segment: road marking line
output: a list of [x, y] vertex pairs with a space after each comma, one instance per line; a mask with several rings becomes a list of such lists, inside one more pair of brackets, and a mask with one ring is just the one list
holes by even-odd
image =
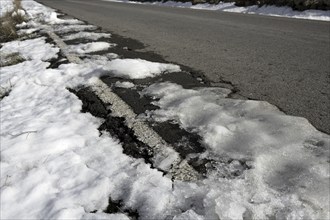
[[[105, 104], [109, 104], [112, 112], [114, 116], [124, 117], [128, 127], [133, 130], [138, 139], [153, 149], [154, 155], [152, 159], [155, 167], [168, 172], [168, 177], [184, 181], [191, 181], [198, 180], [201, 175], [193, 168], [188, 164], [186, 160], [181, 158], [177, 151], [161, 137], [149, 126], [144, 122], [138, 119], [137, 116], [128, 104], [116, 94], [103, 82], [99, 79], [96, 79], [90, 86], [92, 90]], [[48, 29], [47, 33], [54, 41], [71, 63], [82, 64], [83, 62], [78, 56], [69, 52], [68, 47], [64, 41], [50, 29]]]

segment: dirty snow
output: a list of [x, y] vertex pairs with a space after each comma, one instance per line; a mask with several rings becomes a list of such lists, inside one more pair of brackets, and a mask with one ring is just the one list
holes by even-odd
[[117, 54], [113, 53], [105, 53], [107, 54], [97, 55], [86, 54], [82, 57], [84, 57], [84, 61], [92, 62], [93, 64], [104, 65], [110, 60], [116, 59], [120, 57]]
[[190, 2], [185, 3], [172, 1], [160, 2], [142, 2], [144, 3], [126, 0], [102, 0], [107, 1], [122, 2], [134, 4], [149, 4], [163, 6], [172, 7], [189, 8], [194, 9], [209, 10], [213, 10], [229, 12], [251, 14], [257, 14], [261, 15], [282, 17], [302, 19], [317, 20], [330, 21], [330, 11], [314, 10], [306, 10], [301, 12], [292, 10], [292, 8], [288, 7], [267, 6], [257, 7], [259, 6], [238, 7], [233, 4], [235, 3], [229, 3], [221, 2], [217, 5], [205, 3], [201, 4], [194, 5]]

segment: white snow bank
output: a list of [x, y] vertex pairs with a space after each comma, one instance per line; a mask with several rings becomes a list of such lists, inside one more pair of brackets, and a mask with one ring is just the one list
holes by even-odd
[[95, 41], [101, 38], [110, 38], [111, 36], [111, 34], [105, 33], [101, 33], [87, 32], [81, 31], [83, 32], [80, 32], [64, 36], [63, 35], [63, 40], [72, 40], [81, 38], [93, 40]]
[[[194, 90], [183, 89], [180, 85], [169, 83], [160, 83], [151, 86], [144, 90], [145, 94], [150, 95], [160, 100], [153, 103], [161, 108], [148, 113], [155, 121], [177, 121], [183, 128], [197, 132], [202, 138], [213, 158], [228, 157], [237, 160], [249, 161], [253, 168], [247, 172], [244, 181], [251, 184], [251, 189], [245, 189], [249, 196], [244, 199], [244, 195], [232, 205], [229, 201], [235, 198], [226, 198], [225, 194], [220, 197], [217, 206], [220, 219], [241, 219], [247, 207], [242, 201], [250, 200], [254, 203], [266, 204], [274, 212], [275, 201], [288, 210], [282, 218], [286, 219], [292, 216], [300, 215], [318, 219], [329, 218], [329, 208], [330, 194], [329, 187], [330, 169], [329, 165], [330, 137], [316, 130], [306, 119], [285, 115], [276, 108], [268, 103], [259, 101], [239, 100], [224, 98], [228, 93], [228, 89], [215, 91], [209, 88]], [[266, 213], [251, 209], [253, 215], [258, 215], [261, 219], [265, 218]], [[241, 166], [239, 162], [231, 166]], [[217, 170], [217, 175], [221, 174], [221, 170]], [[236, 188], [232, 193], [239, 192]]]
[[116, 59], [111, 61], [106, 65], [103, 67], [107, 70], [110, 71], [117, 76], [126, 78], [125, 77], [133, 79], [139, 79], [149, 77], [154, 77], [161, 74], [165, 72], [176, 72], [181, 71], [179, 66], [178, 65], [170, 64], [165, 64], [138, 59]]
[[39, 37], [41, 38], [32, 39], [21, 41], [12, 41], [1, 45], [3, 45], [3, 46], [0, 50], [1, 53], [8, 53], [6, 54], [14, 53], [18, 52], [21, 56], [27, 60], [31, 60], [33, 59], [46, 61], [51, 59], [53, 58], [57, 58], [57, 53], [59, 52], [59, 48], [55, 48], [52, 44], [45, 43], [45, 37]]
[[116, 44], [109, 43], [105, 42], [94, 42], [90, 43], [74, 45], [70, 45], [69, 44], [68, 49], [71, 53], [75, 53], [82, 54], [94, 52], [106, 50], [112, 47], [116, 46]]
[[[183, 3], [179, 2], [171, 1], [165, 2], [152, 2], [154, 3], [147, 2], [142, 3], [144, 4], [149, 4], [162, 6], [186, 8], [208, 10], [214, 10], [239, 13], [254, 14], [283, 17], [292, 18], [304, 19], [317, 20], [330, 21], [330, 11], [315, 10], [295, 11], [289, 7], [265, 6], [260, 7], [256, 6], [240, 7], [234, 5], [234, 3], [229, 3], [221, 2], [216, 5], [207, 3], [194, 5], [190, 2]], [[143, 4], [140, 2], [137, 2], [125, 0], [102, 0], [107, 1], [122, 2], [136, 4]]]

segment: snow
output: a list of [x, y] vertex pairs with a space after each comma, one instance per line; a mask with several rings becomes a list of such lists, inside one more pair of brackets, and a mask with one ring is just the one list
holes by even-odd
[[132, 88], [136, 87], [135, 86], [133, 83], [125, 81], [123, 82], [119, 82], [119, 81], [115, 83], [115, 87], [124, 88], [128, 88], [126, 89]]
[[[48, 218], [57, 219], [82, 219], [91, 217], [102, 219], [105, 215], [110, 219], [125, 219], [121, 214], [109, 215], [101, 212], [106, 208], [109, 196], [116, 200], [123, 200], [128, 207], [139, 210], [143, 218], [157, 218], [162, 215], [171, 194], [172, 186], [171, 180], [164, 177], [159, 171], [152, 169], [142, 160], [137, 160], [123, 154], [121, 146], [107, 134], [99, 135], [98, 128], [102, 121], [88, 114], [80, 113], [82, 102], [65, 88], [72, 88], [93, 81], [93, 77], [98, 77], [97, 68], [86, 65], [70, 64], [63, 65], [58, 69], [47, 69], [48, 63], [37, 60], [33, 60], [7, 67], [2, 67], [0, 85], [5, 87], [11, 85], [10, 95], [1, 100], [1, 142], [2, 146], [1, 155], [1, 207], [2, 219], [44, 219]], [[88, 213], [95, 210], [99, 211], [94, 214]]]
[[[228, 198], [223, 194], [220, 202], [217, 206], [220, 219], [240, 219], [245, 211], [246, 204], [240, 202], [251, 199], [255, 203], [268, 203], [269, 208], [273, 206], [272, 202], [279, 199], [278, 203], [292, 211], [285, 218], [292, 214], [296, 217], [299, 213], [312, 219], [312, 213], [322, 209], [324, 214], [317, 218], [329, 218], [329, 185], [330, 169], [329, 165], [330, 137], [316, 130], [306, 119], [285, 115], [275, 107], [266, 102], [245, 100], [237, 100], [225, 98], [229, 91], [223, 90], [222, 94], [216, 96], [212, 88], [208, 93], [208, 88], [192, 90], [184, 89], [180, 85], [169, 83], [161, 83], [152, 85], [144, 90], [145, 94], [160, 100], [153, 103], [161, 108], [160, 109], [148, 112], [148, 116], [157, 121], [175, 121], [186, 130], [192, 130], [198, 133], [203, 139], [204, 144], [208, 147], [208, 154], [213, 157], [228, 157], [237, 160], [250, 161], [253, 168], [246, 173], [245, 181], [250, 183], [251, 190], [245, 186], [239, 186], [247, 189], [248, 197], [231, 194]], [[302, 201], [308, 201], [312, 212], [299, 206]], [[260, 218], [265, 218], [265, 213], [261, 213]], [[232, 194], [241, 190], [233, 189]], [[237, 197], [236, 202], [229, 202]], [[253, 209], [252, 214], [258, 214]]]
[[22, 6], [24, 10], [25, 10], [28, 17], [31, 18], [40, 25], [40, 24], [38, 21], [38, 20], [43, 22], [41, 23], [44, 23], [46, 19], [50, 17], [53, 12], [55, 12], [55, 10], [44, 6], [41, 4], [34, 1], [26, 0], [22, 0], [21, 3]]
[[26, 15], [25, 11], [20, 9], [16, 10], [18, 11], [14, 11], [12, 14], [12, 18], [13, 17], [19, 16], [18, 15], [23, 17], [24, 16]]
[[16, 40], [18, 41], [14, 41], [4, 44], [2, 44], [3, 46], [0, 50], [1, 53], [5, 53], [9, 54], [14, 53], [20, 53], [22, 57], [26, 59], [26, 60], [37, 59], [45, 61], [49, 60], [53, 58], [57, 58], [57, 54], [60, 50], [52, 45], [47, 43], [45, 43], [45, 37], [39, 37], [41, 38], [31, 39], [22, 41]]
[[164, 64], [153, 62], [148, 61], [140, 59], [116, 59], [111, 61], [104, 67], [104, 68], [112, 73], [117, 76], [127, 78], [135, 79], [139, 79], [149, 77], [154, 77], [161, 74], [165, 72], [177, 72], [181, 71], [179, 66], [178, 65], [170, 64]]
[[75, 25], [70, 25], [62, 26], [54, 27], [55, 32], [58, 34], [66, 34], [71, 32], [75, 32], [88, 31], [86, 30], [92, 31], [97, 29], [97, 27], [93, 25], [85, 25], [73, 24]]
[[[61, 65], [58, 69], [47, 69], [49, 63], [43, 61], [56, 57], [59, 50], [46, 42], [43, 37], [24, 41], [16, 41], [3, 44], [0, 52], [16, 52], [30, 60], [18, 64], [1, 68], [0, 86], [10, 90], [9, 96], [2, 98], [1, 103], [1, 212], [1, 219], [95, 219], [129, 219], [123, 214], [107, 214], [103, 212], [108, 204], [109, 195], [115, 200], [123, 200], [125, 206], [133, 210], [138, 209], [142, 218], [165, 218], [164, 214], [171, 196], [172, 184], [170, 179], [163, 177], [162, 173], [152, 168], [143, 161], [131, 158], [122, 153], [122, 147], [106, 133], [100, 136], [98, 129], [102, 121], [88, 114], [81, 113], [81, 101], [66, 89], [87, 84], [104, 72], [103, 66], [90, 63]], [[150, 75], [152, 70], [165, 71], [167, 66], [149, 62], [141, 62], [140, 67]], [[123, 68], [117, 69], [113, 66], [114, 71], [121, 72]], [[96, 209], [97, 213], [89, 213]]]
[[57, 13], [55, 12], [50, 12], [48, 16], [48, 17], [45, 18], [45, 21], [50, 24], [68, 24], [77, 25], [85, 23], [81, 21], [76, 19], [60, 19], [57, 17]]
[[30, 28], [26, 29], [21, 29], [17, 31], [18, 35], [22, 36], [25, 35], [29, 35], [36, 32], [40, 30], [39, 28]]
[[0, 17], [2, 17], [6, 15], [6, 13], [10, 12], [14, 9], [13, 0], [1, 0], [0, 5], [1, 6], [0, 9]]
[[70, 45], [68, 48], [68, 49], [71, 53], [75, 53], [82, 54], [89, 53], [106, 50], [112, 47], [116, 46], [116, 44], [109, 43], [105, 42], [94, 42], [90, 43], [74, 45]]
[[80, 38], [93, 40], [95, 41], [101, 38], [110, 38], [111, 36], [111, 34], [106, 33], [102, 33], [86, 32], [82, 31], [82, 32], [77, 33], [64, 36], [63, 39], [67, 41], [70, 40], [80, 39]]
[[[66, 84], [65, 71], [69, 71], [69, 67], [62, 70], [45, 70], [45, 63], [34, 61], [27, 61], [14, 67], [10, 67], [10, 71], [4, 68], [5, 75], [9, 74], [13, 77], [20, 77], [25, 79], [13, 80], [14, 86], [9, 96], [4, 98], [1, 102], [1, 122], [2, 128], [1, 141], [2, 145], [1, 158], [1, 171], [2, 175], [1, 184], [1, 207], [2, 219], [51, 218], [56, 219], [80, 219], [93, 210], [105, 210], [109, 195], [114, 194], [114, 198], [121, 198], [122, 194], [126, 194], [127, 202], [136, 206], [145, 194], [134, 190], [138, 188], [144, 191], [151, 189], [149, 185], [142, 186], [139, 181], [144, 182], [150, 179], [159, 186], [166, 186], [164, 181], [159, 182], [162, 178], [162, 174], [152, 170], [141, 161], [137, 161], [124, 155], [121, 146], [107, 135], [100, 137], [97, 128], [102, 122], [88, 114], [81, 114], [81, 101], [64, 88], [71, 83]], [[136, 176], [136, 180], [132, 179], [128, 182], [127, 177]], [[23, 77], [21, 71], [24, 66], [25, 70]], [[134, 167], [138, 165], [139, 171]], [[139, 177], [143, 175], [143, 181]]]
[[260, 7], [256, 6], [240, 7], [236, 6], [232, 3], [220, 2], [218, 5], [205, 3], [201, 4], [194, 5], [190, 2], [185, 3], [172, 1], [160, 2], [142, 2], [144, 3], [139, 2], [124, 0], [102, 0], [105, 1], [110, 1], [127, 3], [136, 4], [149, 4], [162, 6], [173, 7], [187, 8], [203, 10], [213, 10], [229, 12], [251, 14], [256, 14], [261, 15], [282, 17], [302, 19], [330, 21], [330, 11], [315, 10], [295, 11], [289, 7], [265, 6]]
[[[16, 53], [28, 59], [16, 65], [1, 67], [0, 78], [0, 86], [10, 93], [0, 101], [0, 125], [1, 159], [0, 163], [1, 175], [0, 182], [1, 204], [0, 209], [1, 219], [99, 219], [124, 220], [130, 218], [124, 213], [104, 214], [110, 196], [113, 201], [122, 202], [122, 208], [138, 212], [140, 219], [262, 219], [274, 218], [279, 219], [329, 219], [329, 136], [318, 131], [310, 125], [306, 119], [289, 116], [282, 113], [275, 107], [265, 102], [226, 99], [231, 90], [219, 88], [207, 88], [185, 89], [178, 85], [170, 83], [153, 84], [141, 93], [158, 99], [153, 103], [161, 108], [154, 111], [146, 112], [145, 118], [149, 120], [177, 122], [182, 128], [199, 133], [208, 151], [197, 156], [201, 159], [214, 159], [214, 168], [210, 168], [205, 179], [194, 182], [173, 181], [140, 159], [135, 159], [124, 154], [121, 144], [106, 132], [99, 133], [98, 128], [104, 120], [94, 117], [88, 113], [81, 113], [82, 102], [67, 89], [92, 85], [102, 74], [111, 74], [118, 77], [136, 79], [151, 77], [181, 70], [178, 65], [158, 63], [139, 59], [112, 59], [116, 56], [112, 53], [103, 58], [87, 55], [84, 64], [64, 64], [55, 69], [48, 69], [50, 64], [45, 61], [57, 57], [58, 48], [46, 42], [44, 37], [34, 39], [10, 42], [2, 44], [1, 53]], [[23, 0], [24, 9], [33, 22], [29, 21], [26, 25], [40, 29], [54, 27], [57, 31], [66, 26], [68, 32], [82, 25], [72, 25], [65, 22], [55, 23], [48, 19], [54, 11], [30, 0]], [[132, 89], [136, 88], [133, 83], [126, 81], [114, 85]], [[245, 161], [251, 168], [246, 170], [241, 161]], [[238, 176], [227, 174], [241, 171]]]
[[201, 220], [205, 219], [201, 216], [197, 214], [192, 210], [189, 210], [185, 212], [180, 215], [174, 217], [173, 220]]

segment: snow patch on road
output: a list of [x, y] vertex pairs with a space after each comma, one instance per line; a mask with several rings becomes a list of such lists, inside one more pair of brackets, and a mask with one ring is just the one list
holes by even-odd
[[72, 32], [90, 31], [93, 31], [99, 28], [93, 25], [85, 25], [75, 24], [73, 25], [69, 25], [65, 26], [59, 25], [56, 27], [54, 27], [54, 31], [58, 34], [66, 34]]
[[122, 88], [127, 88], [128, 89], [133, 88], [136, 86], [134, 84], [130, 82], [125, 81], [123, 82], [117, 82], [115, 83], [115, 87]]
[[115, 59], [104, 66], [104, 68], [119, 77], [134, 79], [139, 79], [149, 77], [154, 77], [161, 74], [165, 72], [177, 72], [181, 71], [180, 67], [178, 65], [170, 64], [165, 64], [153, 62], [148, 61], [140, 59]]
[[106, 50], [112, 47], [116, 46], [116, 44], [109, 43], [105, 42], [91, 42], [93, 43], [80, 44], [76, 45], [72, 45], [68, 46], [68, 50], [72, 53], [76, 53], [81, 54], [89, 53]]
[[63, 39], [63, 40], [67, 41], [69, 40], [82, 39], [80, 38], [93, 40], [95, 41], [101, 38], [110, 38], [111, 36], [112, 35], [107, 33], [103, 33], [85, 32], [83, 31], [81, 32], [69, 35], [64, 36]]

